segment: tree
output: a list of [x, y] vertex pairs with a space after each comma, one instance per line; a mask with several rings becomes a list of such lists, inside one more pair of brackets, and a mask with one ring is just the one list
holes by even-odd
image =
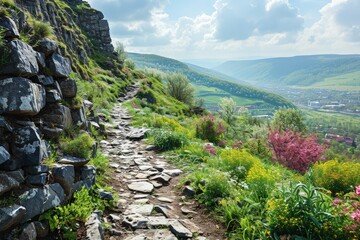
[[235, 123], [237, 111], [237, 105], [235, 101], [231, 98], [229, 98], [225, 97], [220, 100], [220, 104], [219, 105], [220, 109], [220, 113], [224, 121], [231, 126], [233, 126]]
[[178, 73], [174, 73], [176, 74], [166, 74], [164, 79], [166, 82], [167, 90], [169, 95], [186, 104], [191, 106], [193, 104], [194, 98], [194, 89], [185, 75]]
[[280, 109], [275, 112], [274, 119], [272, 124], [274, 129], [276, 129], [280, 131], [285, 131], [289, 130], [301, 132], [306, 132], [307, 128], [304, 122], [304, 118], [300, 110], [292, 109]]
[[116, 42], [115, 52], [117, 53], [118, 57], [119, 60], [123, 62], [125, 61], [125, 60], [128, 56], [126, 52], [125, 53], [125, 49], [123, 43], [119, 42]]

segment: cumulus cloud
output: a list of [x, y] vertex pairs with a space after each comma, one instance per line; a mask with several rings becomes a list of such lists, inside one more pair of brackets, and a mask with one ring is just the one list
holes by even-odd
[[102, 1], [96, 0], [88, 0], [92, 7], [99, 9], [106, 9], [106, 18], [110, 21], [123, 21], [127, 22], [134, 21], [146, 21], [150, 20], [151, 16], [151, 11], [162, 6], [165, 1], [157, 0], [100, 0]]
[[300, 15], [298, 9], [289, 4], [288, 0], [255, 0], [249, 1], [227, 0], [218, 0], [214, 6], [216, 10], [216, 30], [214, 37], [220, 40], [244, 40], [255, 35], [261, 35], [275, 33], [296, 32], [302, 29], [304, 20]]

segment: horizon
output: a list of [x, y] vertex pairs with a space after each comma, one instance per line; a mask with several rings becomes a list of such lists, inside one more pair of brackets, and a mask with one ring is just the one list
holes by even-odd
[[120, 1], [112, 0], [97, 1], [89, 0], [91, 6], [102, 11], [109, 22], [113, 43], [120, 42], [124, 44], [126, 51], [159, 55], [176, 59], [210, 60], [227, 61], [236, 59], [243, 60], [249, 60], [280, 57], [287, 57], [303, 55], [343, 54], [360, 54], [360, 21], [357, 16], [360, 11], [360, 1], [354, 0], [319, 0], [315, 2], [308, 0], [255, 0], [243, 2], [232, 0], [200, 0], [193, 2], [186, 0], [179, 2], [172, 0], [124, 0]]

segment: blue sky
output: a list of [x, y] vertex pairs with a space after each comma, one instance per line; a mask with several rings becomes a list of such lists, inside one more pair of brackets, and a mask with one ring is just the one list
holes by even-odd
[[127, 51], [157, 54], [178, 59], [193, 59], [214, 60], [251, 59], [265, 57], [292, 56], [296, 55], [336, 53], [341, 54], [360, 53], [360, 0], [100, 0], [89, 0], [91, 6], [102, 11], [110, 24], [113, 42], [121, 41], [125, 46]]

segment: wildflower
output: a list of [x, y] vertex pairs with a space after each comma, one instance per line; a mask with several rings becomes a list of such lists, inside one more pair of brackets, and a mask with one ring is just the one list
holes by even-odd
[[356, 186], [356, 191], [355, 189], [356, 195], [360, 196], [360, 185], [358, 186]]
[[350, 216], [352, 219], [352, 220], [360, 223], [360, 211], [358, 208], [355, 212], [350, 215]]

